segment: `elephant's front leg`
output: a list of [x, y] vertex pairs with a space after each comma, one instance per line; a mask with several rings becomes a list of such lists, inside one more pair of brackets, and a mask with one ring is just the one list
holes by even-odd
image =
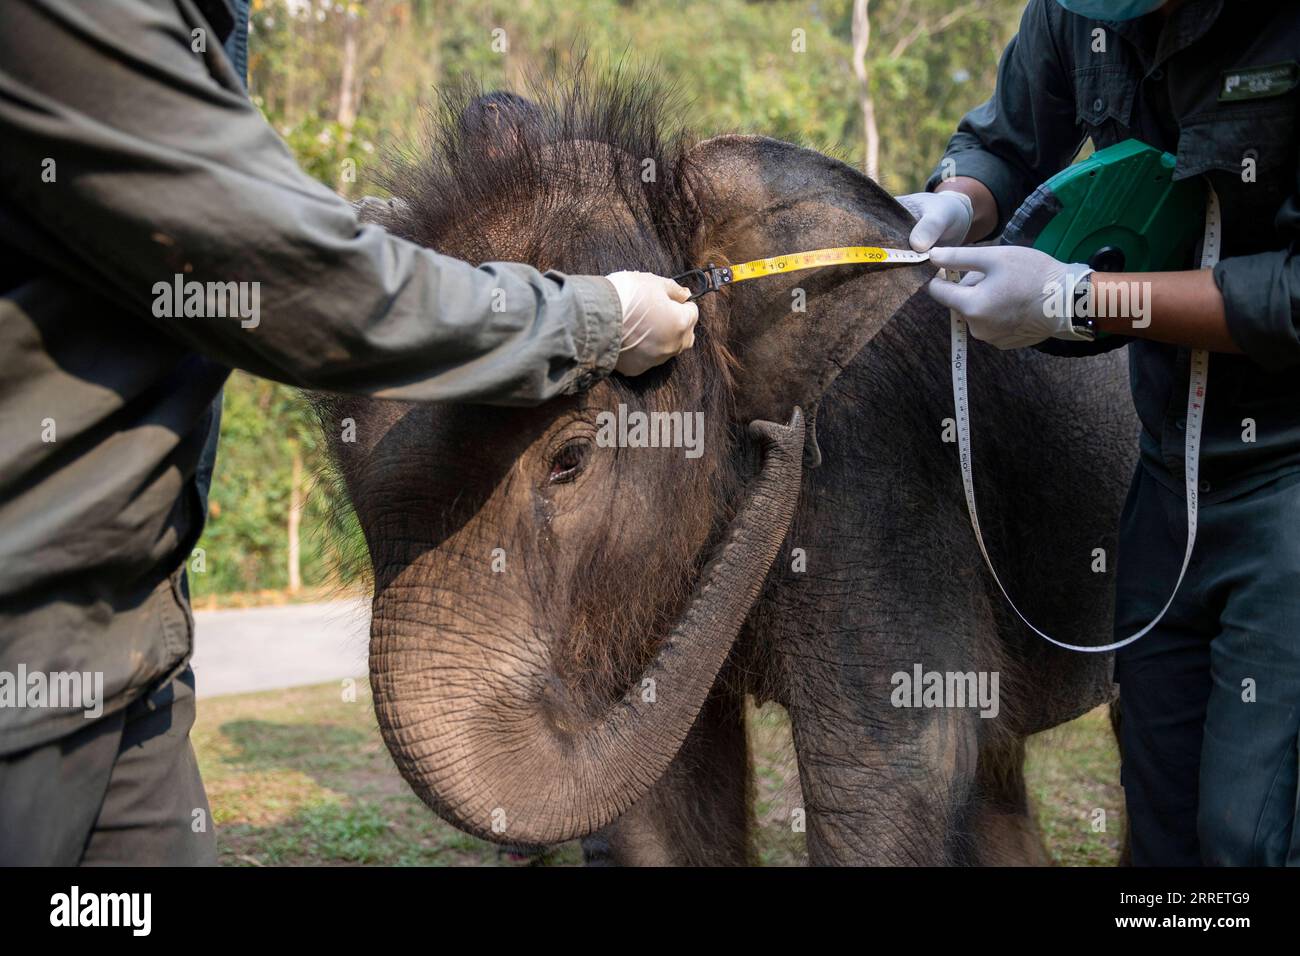
[[[969, 713], [954, 709], [869, 709], [854, 701], [847, 690], [833, 701], [810, 701], [791, 706], [792, 727], [805, 806], [809, 862], [813, 865], [948, 865], [970, 856], [962, 835], [968, 832], [978, 753], [977, 729]], [[878, 692], [874, 680], [858, 691]]]
[[616, 821], [582, 841], [587, 865], [663, 866], [714, 866], [747, 865], [753, 862], [751, 842], [752, 814], [750, 766], [744, 716], [744, 696], [726, 688], [721, 679], [708, 699], [680, 752], [665, 774], [646, 795]]

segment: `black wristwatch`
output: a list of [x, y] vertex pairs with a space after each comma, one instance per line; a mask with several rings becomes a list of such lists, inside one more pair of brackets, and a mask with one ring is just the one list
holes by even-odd
[[1096, 340], [1098, 327], [1093, 300], [1092, 272], [1090, 272], [1075, 283], [1072, 293], [1070, 312], [1071, 330], [1077, 336], [1088, 341]]

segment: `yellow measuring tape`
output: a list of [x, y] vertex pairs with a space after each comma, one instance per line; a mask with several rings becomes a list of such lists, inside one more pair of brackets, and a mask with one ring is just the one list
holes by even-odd
[[[851, 246], [819, 249], [764, 258], [733, 265], [717, 267], [710, 264], [707, 268], [692, 270], [672, 278], [692, 290], [691, 300], [718, 290], [725, 285], [760, 277], [826, 266], [853, 264], [877, 265], [914, 264], [929, 260], [929, 253], [920, 253], [910, 250], [865, 246]], [[689, 282], [698, 282], [701, 287], [697, 290]]]

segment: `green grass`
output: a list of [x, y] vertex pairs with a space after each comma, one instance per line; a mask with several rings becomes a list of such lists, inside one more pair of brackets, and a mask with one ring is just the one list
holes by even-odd
[[1062, 866], [1116, 866], [1124, 829], [1124, 798], [1119, 782], [1119, 759], [1106, 708], [1102, 706], [1069, 723], [1033, 737], [1029, 741], [1026, 774], [1029, 795], [1053, 860]]
[[[217, 828], [219, 855], [222, 865], [579, 865], [582, 857], [576, 841], [553, 850], [544, 859], [512, 858], [493, 845], [461, 833], [434, 816], [404, 785], [380, 739], [367, 687], [363, 680], [354, 687], [335, 684], [202, 700], [193, 736]], [[1104, 710], [1100, 709], [1030, 741], [1027, 773], [1030, 792], [1053, 859], [1061, 865], [1114, 865], [1122, 827], [1122, 794], [1118, 786], [1118, 761]], [[788, 723], [781, 708], [769, 706], [751, 713], [750, 733], [756, 773], [757, 852], [763, 865], [790, 865], [804, 862], [803, 835], [792, 827], [792, 814], [801, 803]], [[1093, 822], [1097, 808], [1106, 811], [1106, 829], [1097, 833]]]

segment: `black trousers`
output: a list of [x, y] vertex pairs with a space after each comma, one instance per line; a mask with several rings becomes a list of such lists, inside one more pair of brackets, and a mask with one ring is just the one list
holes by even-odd
[[195, 715], [194, 676], [188, 669], [181, 676], [161, 686], [123, 710], [94, 721], [69, 737], [0, 759], [0, 865], [215, 865], [215, 832], [189, 735]]
[[[1196, 549], [1181, 590], [1158, 628], [1117, 654], [1116, 675], [1120, 684], [1122, 767], [1134, 865], [1300, 865], [1297, 753], [1300, 742], [1300, 475], [1292, 474], [1228, 500], [1201, 505]], [[1168, 597], [1182, 562], [1186, 531], [1185, 500], [1139, 467], [1126, 502], [1120, 537], [1116, 637], [1132, 634], [1154, 618]]]

